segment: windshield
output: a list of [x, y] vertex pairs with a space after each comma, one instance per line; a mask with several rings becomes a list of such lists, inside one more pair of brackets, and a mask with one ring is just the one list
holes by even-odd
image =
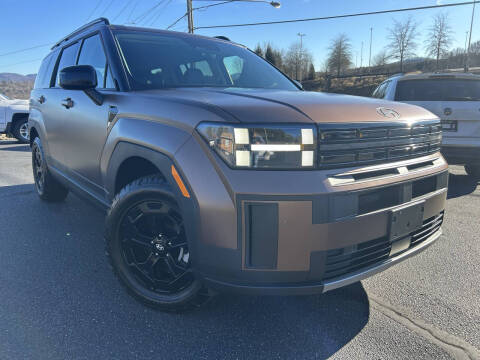
[[420, 80], [407, 80], [399, 81], [397, 85], [395, 100], [400, 101], [480, 101], [480, 80], [454, 79], [422, 79]]
[[176, 34], [130, 31], [117, 31], [115, 35], [128, 70], [133, 80], [133, 86], [135, 90], [168, 88], [175, 87], [225, 87], [279, 89], [284, 90], [299, 90], [284, 74], [250, 51], [241, 47], [230, 43]]
[[0, 100], [9, 100], [9, 99], [6, 95], [0, 94]]

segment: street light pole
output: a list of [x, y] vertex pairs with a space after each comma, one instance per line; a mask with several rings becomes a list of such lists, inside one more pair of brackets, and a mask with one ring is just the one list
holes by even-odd
[[192, 34], [194, 33], [194, 28], [193, 15], [193, 11], [192, 0], [187, 0], [187, 8], [188, 26], [188, 32]]
[[[257, 0], [229, 0], [221, 2], [218, 2], [214, 4], [203, 6], [197, 8], [193, 8], [192, 3], [193, 0], [187, 0], [187, 11], [186, 15], [188, 19], [188, 33], [194, 33], [194, 29], [193, 12], [194, 10], [203, 9], [211, 7], [225, 4], [229, 4], [235, 2], [247, 2], [266, 3], [272, 6], [277, 9], [281, 7], [281, 3], [277, 1]], [[218, 0], [202, 0], [205, 1], [220, 1]]]

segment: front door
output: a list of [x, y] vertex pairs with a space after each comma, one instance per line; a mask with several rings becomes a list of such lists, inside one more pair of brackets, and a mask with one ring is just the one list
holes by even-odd
[[107, 62], [100, 35], [96, 34], [83, 40], [78, 58], [77, 65], [90, 65], [96, 69], [97, 77], [97, 91], [101, 92], [104, 98], [103, 105], [98, 105], [83, 91], [75, 90], [63, 91], [62, 107], [65, 121], [65, 136], [68, 140], [69, 144], [65, 147], [64, 160], [71, 178], [86, 190], [104, 199], [105, 194], [100, 171], [100, 164], [101, 156], [107, 136], [110, 105], [114, 107], [115, 90], [110, 76], [108, 76]]

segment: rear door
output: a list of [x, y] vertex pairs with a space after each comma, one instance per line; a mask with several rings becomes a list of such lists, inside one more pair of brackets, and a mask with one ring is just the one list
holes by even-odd
[[54, 99], [54, 83], [53, 74], [58, 58], [60, 50], [58, 49], [54, 51], [43, 60], [37, 75], [34, 86], [30, 96], [30, 110], [29, 121], [33, 121], [39, 124], [44, 124], [45, 130], [45, 137], [43, 140], [43, 148], [48, 162], [50, 166], [59, 167], [62, 162], [62, 153], [58, 146], [57, 140], [60, 134], [62, 122], [60, 118], [61, 115], [57, 110]]
[[60, 56], [55, 68], [54, 77], [51, 82], [51, 87], [35, 93], [34, 99], [37, 103], [41, 103], [41, 96], [44, 96], [44, 103], [39, 105], [45, 122], [49, 152], [49, 164], [64, 172], [66, 171], [65, 152], [70, 145], [69, 133], [65, 130], [65, 125], [68, 120], [68, 116], [62, 104], [69, 95], [70, 91], [60, 88], [58, 82], [58, 70], [75, 64], [80, 44], [77, 42], [62, 49]]
[[70, 98], [73, 102], [73, 107], [63, 109], [65, 121], [64, 135], [68, 140], [68, 145], [64, 149], [64, 158], [70, 177], [88, 191], [100, 197], [104, 196], [100, 170], [100, 159], [107, 135], [110, 103], [116, 93], [111, 77], [107, 68], [107, 62], [100, 34], [98, 33], [83, 39], [78, 57], [77, 65], [91, 65], [96, 69], [98, 83], [97, 90], [104, 94], [105, 100], [102, 105], [97, 105], [82, 91], [69, 91], [63, 96]]
[[442, 120], [443, 134], [443, 145], [453, 145], [480, 146], [480, 80], [476, 79], [470, 79], [450, 77], [448, 78], [439, 78], [408, 80], [400, 80], [397, 85], [396, 91], [395, 100], [409, 103], [421, 106], [435, 114]]

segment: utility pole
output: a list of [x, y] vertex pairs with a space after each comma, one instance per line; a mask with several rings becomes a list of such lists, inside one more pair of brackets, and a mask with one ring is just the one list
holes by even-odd
[[193, 15], [193, 11], [192, 0], [187, 0], [187, 8], [188, 26], [188, 32], [192, 34], [194, 33], [194, 28]]
[[469, 57], [471, 42], [472, 31], [474, 18], [475, 8], [476, 2], [474, 2], [473, 5], [472, 10], [472, 14], [470, 28], [469, 38], [467, 51], [465, 65], [465, 72], [468, 72], [469, 68]]
[[372, 41], [373, 27], [370, 27], [370, 41], [369, 58], [369, 63], [368, 65], [370, 69], [371, 66], [371, 62], [372, 46]]

